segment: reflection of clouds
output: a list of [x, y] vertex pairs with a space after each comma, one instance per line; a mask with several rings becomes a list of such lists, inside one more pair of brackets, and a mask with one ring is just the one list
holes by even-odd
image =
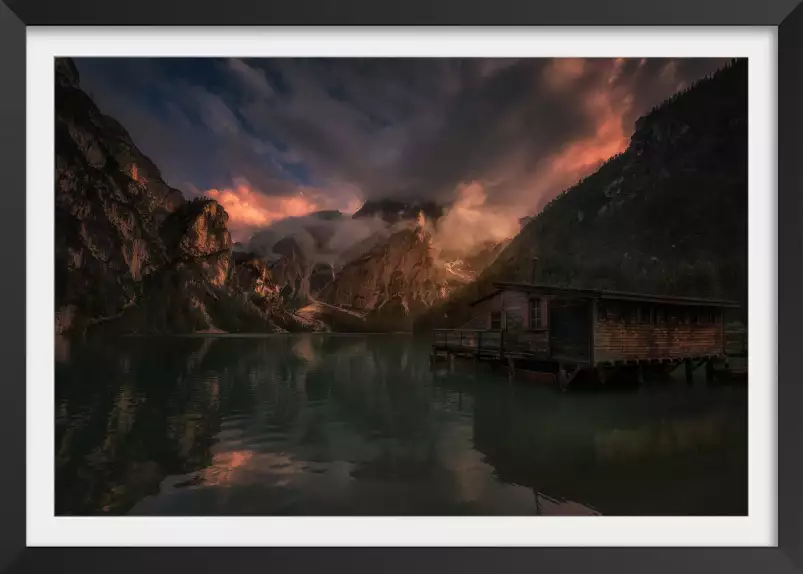
[[254, 453], [252, 451], [244, 450], [219, 453], [214, 455], [210, 466], [202, 470], [201, 474], [204, 484], [211, 486], [220, 486], [232, 482], [238, 469], [245, 466], [253, 457]]
[[250, 449], [235, 450], [218, 452], [213, 457], [210, 465], [199, 472], [199, 482], [204, 486], [215, 487], [238, 486], [256, 483], [264, 486], [279, 487], [293, 486], [299, 478], [309, 476], [310, 469], [305, 461], [297, 459], [293, 453], [261, 451]]

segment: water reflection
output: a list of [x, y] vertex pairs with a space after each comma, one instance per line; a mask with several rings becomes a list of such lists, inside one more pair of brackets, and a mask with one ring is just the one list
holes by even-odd
[[342, 336], [307, 334], [244, 338], [126, 339], [66, 346], [56, 367], [56, 513], [61, 514], [418, 514], [744, 514], [746, 510], [746, 415], [744, 389], [664, 387], [614, 395], [563, 395], [532, 384], [509, 384], [506, 378], [482, 368], [432, 372], [427, 359], [428, 343], [403, 336]]

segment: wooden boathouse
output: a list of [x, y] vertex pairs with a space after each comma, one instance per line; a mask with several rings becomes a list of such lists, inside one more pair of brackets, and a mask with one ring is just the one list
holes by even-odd
[[696, 368], [705, 365], [708, 378], [713, 378], [714, 362], [725, 357], [726, 344], [724, 310], [739, 306], [731, 301], [590, 289], [567, 288], [525, 283], [500, 282], [494, 284], [494, 291], [472, 303], [472, 319], [460, 329], [440, 329], [435, 331], [431, 358], [458, 356], [505, 363], [512, 372], [516, 367], [555, 373], [561, 386], [565, 388], [582, 372], [603, 384], [611, 376], [624, 371], [641, 378], [645, 369], [668, 371], [684, 362], [688, 381]]

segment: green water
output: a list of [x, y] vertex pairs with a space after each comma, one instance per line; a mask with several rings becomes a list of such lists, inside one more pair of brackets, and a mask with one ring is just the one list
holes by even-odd
[[56, 514], [232, 515], [366, 515], [577, 514], [634, 515], [747, 514], [746, 387], [687, 385], [682, 381], [649, 381], [639, 389], [600, 393], [560, 393], [528, 379], [510, 383], [504, 373], [466, 365], [429, 367], [428, 342], [405, 335], [346, 335], [306, 334], [258, 337], [130, 338], [81, 344], [58, 342], [56, 370]]

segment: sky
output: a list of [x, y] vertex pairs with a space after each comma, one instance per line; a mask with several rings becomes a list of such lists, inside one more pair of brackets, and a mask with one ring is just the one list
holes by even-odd
[[636, 119], [665, 99], [725, 64], [722, 59], [247, 59], [91, 58], [75, 60], [83, 86], [103, 112], [122, 122], [141, 151], [159, 167], [166, 182], [189, 198], [204, 195], [218, 200], [230, 214], [229, 227], [236, 241], [288, 217], [301, 217], [326, 208], [353, 214], [367, 199], [430, 199], [452, 205], [477, 225], [511, 225], [521, 217], [537, 213], [549, 200], [627, 147]]

